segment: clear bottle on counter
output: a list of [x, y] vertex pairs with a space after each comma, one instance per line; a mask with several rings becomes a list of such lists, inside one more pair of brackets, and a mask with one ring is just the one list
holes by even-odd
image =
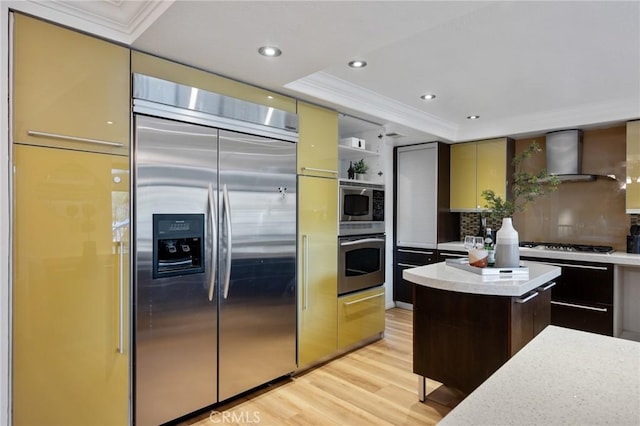
[[486, 251], [487, 249], [488, 255], [488, 266], [493, 267], [495, 263], [495, 249], [494, 238], [492, 230], [489, 226], [486, 229], [484, 240], [484, 247]]

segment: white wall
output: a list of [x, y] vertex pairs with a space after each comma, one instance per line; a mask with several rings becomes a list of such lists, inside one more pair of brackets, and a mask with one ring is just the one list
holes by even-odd
[[395, 237], [393, 230], [393, 202], [394, 198], [393, 187], [393, 148], [392, 139], [387, 137], [383, 137], [380, 147], [383, 175], [385, 186], [385, 222], [386, 244], [385, 286], [386, 291], [385, 300], [385, 304], [387, 309], [394, 307], [393, 294], [393, 244]]
[[12, 169], [9, 156], [8, 95], [8, 73], [9, 44], [8, 40], [9, 28], [9, 16], [8, 5], [4, 2], [0, 2], [0, 75], [3, 76], [0, 82], [0, 97], [3, 101], [0, 105], [0, 425], [9, 425], [10, 415], [9, 408], [10, 382], [9, 378], [10, 370], [10, 344], [9, 335], [11, 324], [10, 301], [10, 269], [11, 265], [9, 223], [10, 214], [9, 201], [10, 179]]

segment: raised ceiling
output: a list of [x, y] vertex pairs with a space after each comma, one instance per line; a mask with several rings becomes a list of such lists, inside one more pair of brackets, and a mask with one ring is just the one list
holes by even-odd
[[[604, 1], [539, 2], [535, 1], [466, 2], [458, 1], [143, 1], [9, 1], [9, 6], [171, 59], [235, 79], [311, 101], [385, 125], [387, 132], [400, 134], [397, 144], [429, 140], [459, 141], [540, 133], [563, 128], [600, 126], [640, 118], [640, 2]], [[278, 58], [258, 56], [257, 50], [262, 45], [277, 45], [284, 53]], [[346, 67], [350, 59], [365, 59], [369, 65], [361, 70]], [[438, 95], [433, 101], [423, 101], [418, 97], [428, 92]], [[467, 120], [472, 113], [480, 116], [479, 120]]]

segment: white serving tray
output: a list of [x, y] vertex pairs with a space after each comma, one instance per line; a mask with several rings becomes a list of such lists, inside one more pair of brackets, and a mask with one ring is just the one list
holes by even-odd
[[484, 276], [505, 276], [517, 278], [523, 277], [527, 277], [529, 273], [529, 268], [525, 266], [520, 266], [516, 268], [503, 268], [487, 267], [481, 268], [470, 265], [468, 258], [458, 258], [456, 259], [445, 259], [446, 265], [478, 274]]

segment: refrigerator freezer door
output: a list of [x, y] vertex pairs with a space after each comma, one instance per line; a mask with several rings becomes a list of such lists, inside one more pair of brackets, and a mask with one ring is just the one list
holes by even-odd
[[296, 284], [296, 147], [294, 143], [272, 140], [260, 137], [220, 130], [219, 189], [220, 251], [218, 265], [220, 281], [219, 292], [219, 354], [219, 397], [221, 401], [291, 372], [296, 368], [295, 354], [296, 316], [295, 288]]
[[[135, 215], [136, 251], [135, 319], [135, 416], [137, 425], [156, 425], [172, 420], [218, 401], [217, 394], [217, 300], [208, 296], [213, 293], [213, 238], [216, 233], [212, 208], [217, 203], [217, 129], [136, 115], [136, 179]], [[204, 225], [204, 272], [153, 278], [153, 221], [154, 215], [187, 215], [191, 218], [203, 217]], [[211, 203], [210, 196], [216, 197]]]

